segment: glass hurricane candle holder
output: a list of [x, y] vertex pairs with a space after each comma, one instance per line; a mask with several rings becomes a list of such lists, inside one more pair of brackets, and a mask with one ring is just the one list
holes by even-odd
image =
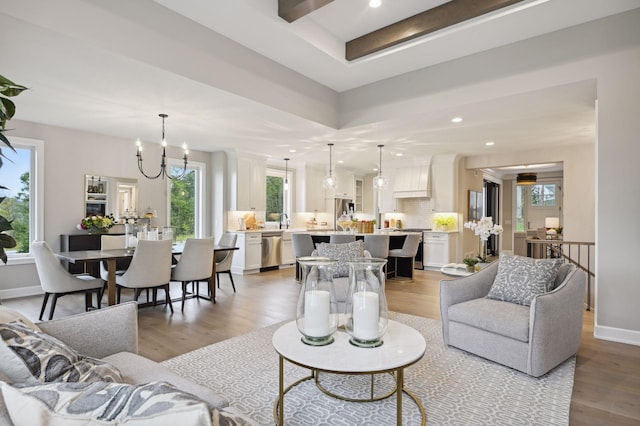
[[338, 323], [338, 307], [333, 280], [333, 272], [336, 260], [322, 257], [302, 257], [297, 260], [302, 267], [302, 285], [297, 306], [296, 324], [302, 336], [302, 341], [307, 344], [317, 346], [327, 345], [334, 341], [333, 335], [337, 329]]
[[350, 268], [349, 275], [349, 288], [345, 308], [346, 330], [351, 335], [350, 344], [361, 347], [377, 347], [383, 344], [382, 338], [386, 331], [388, 323], [388, 308], [385, 295], [385, 274], [383, 269], [388, 260], [375, 258], [358, 258], [348, 262]]

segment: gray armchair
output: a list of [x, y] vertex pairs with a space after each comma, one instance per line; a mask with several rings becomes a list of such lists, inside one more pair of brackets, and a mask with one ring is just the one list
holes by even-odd
[[562, 265], [558, 273], [553, 291], [534, 297], [530, 307], [486, 298], [498, 271], [498, 261], [486, 268], [467, 277], [440, 281], [440, 304], [444, 343], [518, 370], [535, 377], [541, 376], [576, 353], [581, 342], [583, 319], [585, 283], [585, 273], [569, 264]]

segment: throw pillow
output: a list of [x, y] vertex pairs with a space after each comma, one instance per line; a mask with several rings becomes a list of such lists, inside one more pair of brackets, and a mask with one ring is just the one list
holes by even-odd
[[493, 299], [530, 306], [533, 299], [536, 295], [545, 293], [549, 291], [553, 284], [562, 261], [561, 259], [535, 259], [514, 255], [505, 255], [500, 256], [498, 270], [496, 276], [487, 297]]
[[88, 382], [97, 381], [122, 382], [121, 373], [113, 366], [103, 361], [81, 355], [57, 339], [44, 333], [33, 330], [21, 322], [0, 323], [0, 369], [16, 383], [53, 382]]
[[364, 245], [362, 240], [356, 240], [358, 241], [341, 244], [319, 243], [317, 250], [319, 256], [326, 257], [337, 260], [337, 261], [334, 267], [334, 278], [349, 276], [349, 266], [347, 261], [354, 258], [359, 258], [364, 256]]
[[0, 304], [0, 323], [8, 323], [13, 322], [19, 320], [21, 321], [32, 329], [37, 331], [41, 331], [41, 329], [29, 319], [22, 314], [17, 311], [8, 308]]
[[51, 383], [42, 385], [18, 388], [7, 385], [2, 385], [2, 393], [11, 419], [16, 426], [28, 426], [36, 424], [44, 424], [52, 426], [68, 426], [94, 424], [161, 425], [172, 426], [178, 424], [182, 426], [193, 425], [212, 425], [212, 414], [206, 402], [190, 394], [181, 391], [166, 382], [156, 382], [140, 385], [100, 382], [91, 383]]

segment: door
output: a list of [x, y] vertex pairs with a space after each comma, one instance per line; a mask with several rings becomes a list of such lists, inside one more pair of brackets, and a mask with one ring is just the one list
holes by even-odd
[[[500, 188], [499, 184], [488, 180], [484, 180], [484, 197], [485, 197], [483, 205], [485, 210], [482, 216], [492, 217], [494, 223], [499, 224], [501, 223], [499, 202]], [[499, 245], [498, 236], [491, 234], [487, 241], [487, 254], [493, 256], [497, 254], [499, 250]]]
[[528, 229], [535, 229], [545, 227], [545, 217], [559, 217], [562, 225], [562, 179], [547, 179], [549, 180], [538, 179], [538, 183], [534, 185], [517, 185], [515, 197], [516, 203], [516, 227], [515, 231], [525, 231]]

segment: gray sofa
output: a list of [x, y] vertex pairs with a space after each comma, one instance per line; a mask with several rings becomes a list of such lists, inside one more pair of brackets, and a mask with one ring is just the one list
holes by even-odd
[[518, 370], [535, 377], [541, 376], [576, 353], [581, 341], [584, 308], [585, 274], [568, 263], [560, 267], [553, 290], [535, 297], [530, 307], [486, 298], [497, 274], [499, 262], [495, 262], [486, 268], [467, 277], [440, 281], [440, 304], [444, 343]]
[[[139, 384], [155, 381], [166, 381], [181, 390], [194, 395], [207, 402], [210, 406], [232, 415], [250, 424], [257, 424], [238, 410], [230, 406], [228, 401], [222, 396], [216, 394], [212, 390], [174, 373], [158, 363], [137, 354], [138, 350], [138, 318], [136, 302], [128, 302], [110, 307], [37, 324], [42, 331], [62, 341], [81, 354], [106, 361], [119, 369], [126, 383]], [[9, 417], [1, 395], [0, 396], [0, 425], [12, 425]]]

